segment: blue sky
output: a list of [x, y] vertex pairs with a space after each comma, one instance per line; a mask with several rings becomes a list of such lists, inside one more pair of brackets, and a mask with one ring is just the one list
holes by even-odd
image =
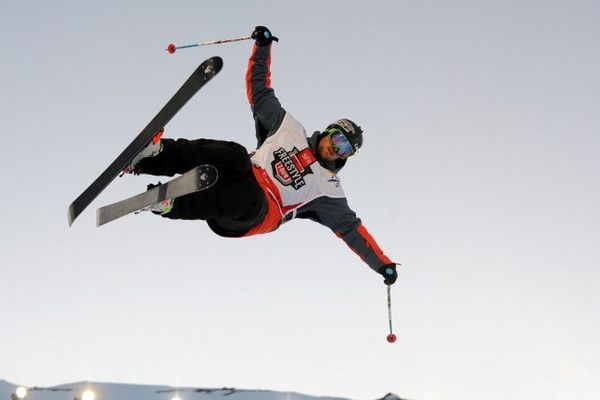
[[[43, 385], [85, 380], [285, 390], [372, 400], [390, 391], [414, 399], [597, 398], [600, 393], [598, 295], [600, 170], [599, 31], [600, 6], [594, 1], [464, 1], [278, 2], [106, 1], [9, 1], [0, 4], [0, 29], [5, 43], [0, 72], [3, 143], [0, 165], [3, 177], [0, 300], [0, 377], [20, 384]], [[272, 84], [283, 106], [312, 132], [343, 116], [357, 121], [365, 130], [365, 147], [340, 174], [350, 204], [390, 258], [403, 264], [393, 295], [397, 343], [388, 345], [385, 288], [380, 279], [328, 230], [308, 221], [294, 221], [273, 234], [240, 240], [218, 238], [201, 222], [165, 221], [150, 215], [131, 216], [96, 229], [94, 209], [143, 190], [151, 177], [125, 177], [115, 181], [69, 229], [66, 208], [147, 123], [201, 61], [216, 54], [224, 58], [225, 67], [166, 128], [165, 137], [210, 137], [254, 145], [253, 120], [245, 97], [244, 74], [252, 43], [244, 42], [167, 54], [164, 49], [169, 42], [181, 44], [247, 35], [258, 25], [268, 25], [281, 40], [273, 49]]]

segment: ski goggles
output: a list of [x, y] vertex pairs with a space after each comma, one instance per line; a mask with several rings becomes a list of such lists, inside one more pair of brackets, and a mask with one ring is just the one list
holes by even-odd
[[340, 129], [332, 128], [327, 130], [329, 139], [331, 144], [335, 150], [338, 156], [343, 159], [347, 158], [354, 153], [352, 145], [345, 135]]

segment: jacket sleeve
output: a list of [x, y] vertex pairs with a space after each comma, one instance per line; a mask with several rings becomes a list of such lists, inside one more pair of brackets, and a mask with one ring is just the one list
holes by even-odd
[[338, 198], [322, 197], [315, 200], [313, 209], [302, 215], [298, 215], [299, 218], [308, 218], [329, 228], [340, 238], [372, 269], [376, 272], [381, 266], [392, 263], [392, 262], [383, 252], [357, 216], [355, 212], [351, 210], [345, 198]]
[[259, 46], [255, 44], [248, 62], [246, 77], [246, 87], [247, 97], [253, 112], [255, 123], [258, 142], [258, 148], [265, 141], [267, 137], [275, 133], [281, 124], [285, 115], [285, 112], [271, 87], [270, 75], [271, 53], [271, 45], [265, 46]]

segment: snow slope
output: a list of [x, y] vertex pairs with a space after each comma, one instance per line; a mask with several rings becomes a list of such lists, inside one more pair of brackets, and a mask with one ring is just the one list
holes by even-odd
[[[229, 388], [176, 388], [165, 386], [155, 386], [89, 382], [78, 382], [43, 388], [33, 387], [29, 389], [27, 400], [81, 400], [83, 392], [90, 389], [94, 392], [96, 400], [171, 400], [177, 397], [181, 400], [347, 400], [347, 399], [328, 397], [318, 397], [288, 392], [279, 392], [263, 390], [248, 390]], [[10, 400], [12, 395], [19, 386], [0, 379], [0, 400]], [[402, 400], [395, 395], [389, 393], [380, 400]]]

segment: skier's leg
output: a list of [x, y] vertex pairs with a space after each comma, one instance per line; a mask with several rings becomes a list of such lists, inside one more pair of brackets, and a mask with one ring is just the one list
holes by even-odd
[[170, 210], [166, 209], [162, 216], [171, 219], [185, 219], [253, 221], [263, 211], [265, 200], [264, 193], [254, 178], [251, 161], [246, 149], [238, 143], [217, 140], [203, 139], [194, 140], [178, 139], [177, 141], [170, 139], [161, 140], [163, 149], [159, 155], [142, 160], [139, 164], [140, 173], [144, 173], [156, 175], [170, 175], [186, 172], [199, 164], [210, 164], [218, 168], [219, 176], [215, 185], [209, 189], [175, 199]]
[[164, 133], [164, 129], [162, 129], [156, 133], [151, 140], [131, 161], [123, 170], [123, 172], [129, 174], [136, 173], [136, 168], [140, 161], [145, 158], [153, 157], [157, 155], [162, 151], [162, 147], [160, 139]]
[[220, 177], [216, 184], [211, 188], [174, 199], [171, 210], [161, 216], [172, 219], [200, 219], [204, 220], [211, 219], [223, 219], [252, 220], [261, 212], [265, 200], [264, 193], [253, 176], [236, 181], [222, 182]]
[[162, 149], [160, 153], [153, 157], [142, 159], [136, 167], [136, 172], [153, 175], [163, 175], [170, 176], [183, 173], [201, 164], [210, 164], [219, 169], [220, 181], [222, 175], [240, 178], [251, 175], [251, 163], [246, 149], [238, 143], [226, 141], [206, 139], [189, 140], [185, 139], [161, 139], [161, 145]]

